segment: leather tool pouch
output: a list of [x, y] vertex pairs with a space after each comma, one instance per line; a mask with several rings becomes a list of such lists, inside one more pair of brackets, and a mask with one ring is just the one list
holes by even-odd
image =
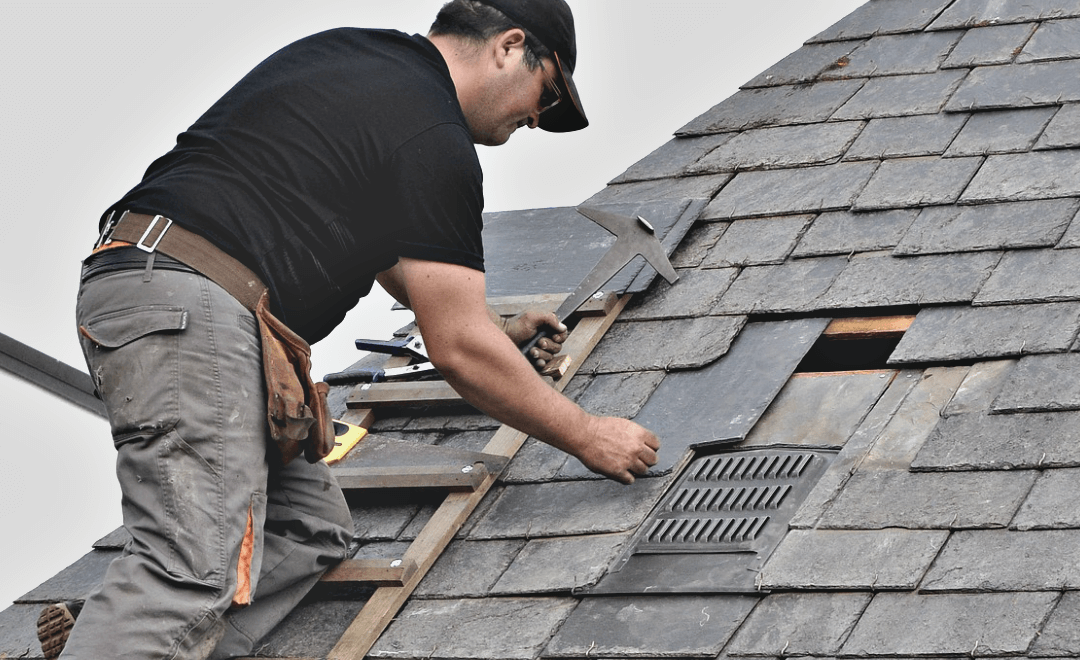
[[269, 312], [268, 294], [263, 293], [254, 311], [259, 323], [268, 403], [268, 419], [271, 435], [278, 446], [283, 462], [287, 463], [302, 452], [311, 464], [329, 455], [335, 444], [334, 430], [327, 400], [329, 386], [324, 382], [314, 383], [310, 375], [310, 345]]

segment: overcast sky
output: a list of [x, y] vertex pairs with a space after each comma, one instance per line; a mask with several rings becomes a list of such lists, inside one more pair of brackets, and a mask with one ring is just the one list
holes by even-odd
[[[148, 163], [172, 147], [175, 138], [240, 77], [276, 49], [308, 34], [339, 26], [386, 27], [424, 34], [443, 0], [223, 0], [75, 2], [0, 0], [0, 90], [0, 209], [5, 255], [0, 261], [0, 332], [85, 371], [72, 322], [79, 268], [94, 239], [98, 215], [138, 181]], [[735, 92], [738, 87], [862, 4], [861, 0], [569, 0], [576, 17], [579, 55], [575, 79], [592, 126], [575, 134], [559, 135], [521, 129], [503, 147], [479, 149], [485, 176], [486, 211], [578, 205], [635, 162], [670, 139], [674, 131]], [[88, 551], [92, 542], [120, 524], [119, 491], [112, 472], [114, 457], [106, 424], [0, 371], [0, 396], [8, 413], [3, 428], [4, 458], [0, 463], [0, 531], [0, 609]], [[380, 292], [363, 300], [337, 331], [314, 347], [315, 377], [344, 368], [359, 357], [352, 344], [356, 337], [383, 338], [412, 319], [406, 312], [389, 313], [390, 300]]]

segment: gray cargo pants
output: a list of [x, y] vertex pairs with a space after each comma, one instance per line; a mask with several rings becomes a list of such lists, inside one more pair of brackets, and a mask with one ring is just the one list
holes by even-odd
[[[89, 596], [61, 657], [93, 659], [226, 658], [251, 654], [254, 644], [292, 610], [329, 566], [344, 558], [352, 535], [351, 514], [325, 463], [309, 464], [301, 457], [283, 467], [269, 443], [259, 337], [253, 315], [213, 282], [198, 274], [158, 268], [151, 273], [130, 269], [91, 277], [80, 289], [77, 310], [80, 338], [91, 375], [107, 407], [116, 451], [124, 524], [133, 539], [122, 556], [110, 564], [103, 584]], [[233, 604], [247, 592], [253, 597], [247, 607]]]

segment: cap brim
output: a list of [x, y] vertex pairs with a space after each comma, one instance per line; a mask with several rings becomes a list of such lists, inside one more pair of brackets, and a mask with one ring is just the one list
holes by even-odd
[[576, 131], [587, 127], [589, 123], [582, 108], [576, 86], [570, 73], [561, 62], [557, 53], [553, 53], [553, 58], [556, 64], [555, 81], [561, 94], [560, 102], [540, 115], [538, 126], [542, 130], [559, 133]]

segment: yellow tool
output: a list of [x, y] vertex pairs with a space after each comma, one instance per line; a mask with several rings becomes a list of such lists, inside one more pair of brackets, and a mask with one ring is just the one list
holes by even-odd
[[333, 420], [335, 435], [335, 447], [325, 459], [326, 462], [331, 465], [341, 460], [367, 433], [367, 429], [361, 427], [337, 420]]

